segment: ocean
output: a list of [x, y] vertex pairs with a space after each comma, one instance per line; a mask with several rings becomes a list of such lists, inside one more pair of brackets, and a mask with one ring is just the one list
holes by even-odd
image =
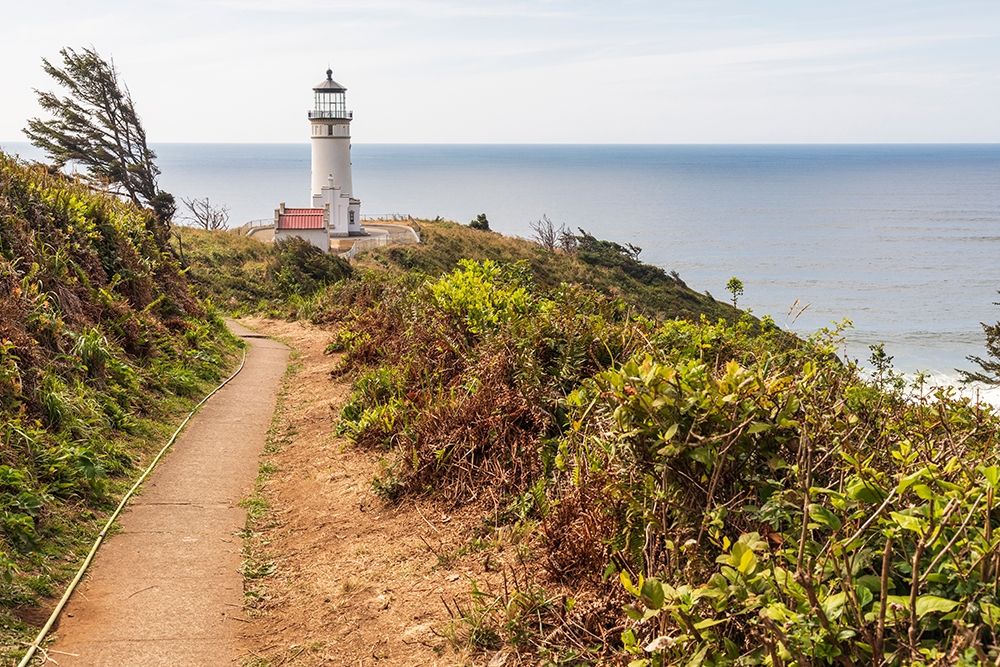
[[[641, 259], [677, 272], [693, 288], [726, 300], [725, 284], [732, 275], [742, 279], [746, 291], [739, 304], [803, 335], [849, 318], [847, 356], [865, 360], [869, 345], [883, 341], [900, 371], [926, 371], [947, 382], [958, 368], [971, 368], [965, 356], [985, 351], [981, 323], [1000, 320], [1000, 203], [1000, 145], [355, 145], [353, 149], [354, 186], [364, 213], [406, 213], [425, 218], [440, 217], [464, 222], [485, 212], [494, 231], [530, 238], [530, 223], [542, 217], [612, 240], [642, 247]], [[276, 204], [308, 205], [310, 157], [308, 144], [157, 144], [162, 187], [176, 195], [203, 197], [230, 206], [233, 224], [272, 216]], [[3, 149], [34, 158], [37, 151], [24, 144], [6, 144]]]

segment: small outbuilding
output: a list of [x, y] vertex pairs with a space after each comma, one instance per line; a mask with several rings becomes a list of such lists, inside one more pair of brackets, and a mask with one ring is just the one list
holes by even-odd
[[276, 241], [297, 237], [304, 239], [324, 252], [329, 252], [330, 243], [329, 208], [286, 208], [285, 204], [281, 203], [278, 209], [275, 209], [275, 230], [274, 237]]

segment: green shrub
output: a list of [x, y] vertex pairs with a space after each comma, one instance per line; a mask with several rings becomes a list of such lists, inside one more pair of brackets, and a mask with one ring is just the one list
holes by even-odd
[[863, 383], [856, 371], [825, 355], [808, 352], [806, 360], [773, 356], [743, 367], [733, 361], [707, 366], [701, 361], [660, 363], [645, 356], [598, 375], [571, 398], [575, 427], [560, 446], [560, 465], [573, 485], [601, 484], [607, 499], [584, 509], [616, 518], [608, 532], [606, 557], [624, 564], [622, 583], [636, 601], [625, 610], [632, 622], [622, 637], [623, 647], [637, 658], [636, 665], [664, 665], [695, 656], [712, 664], [785, 664], [801, 658], [820, 663], [928, 664], [960, 656], [974, 661], [997, 655], [993, 566], [997, 545], [991, 498], [998, 479], [996, 455], [997, 417], [943, 392], [919, 401]]
[[268, 269], [268, 279], [274, 282], [284, 296], [312, 294], [321, 287], [336, 282], [350, 275], [350, 265], [336, 254], [327, 253], [322, 251], [303, 239], [293, 237], [274, 243], [274, 257]]
[[487, 217], [485, 213], [481, 213], [469, 222], [468, 226], [472, 229], [480, 231], [490, 231], [490, 225]]
[[461, 260], [457, 269], [430, 284], [430, 290], [436, 305], [447, 314], [459, 318], [473, 334], [483, 334], [496, 329], [500, 325], [527, 313], [533, 305], [527, 287], [528, 279], [523, 265], [503, 266], [490, 260], [479, 262], [471, 260]]

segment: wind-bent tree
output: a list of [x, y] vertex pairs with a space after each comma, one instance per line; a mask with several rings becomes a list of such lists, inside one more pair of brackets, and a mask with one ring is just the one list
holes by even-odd
[[64, 96], [36, 90], [40, 106], [53, 117], [47, 120], [36, 118], [29, 120], [25, 133], [34, 145], [46, 151], [55, 165], [60, 168], [71, 162], [86, 167], [85, 177], [94, 186], [126, 197], [138, 206], [150, 208], [160, 226], [160, 237], [166, 240], [170, 222], [176, 210], [174, 196], [159, 189], [157, 182], [160, 172], [155, 163], [156, 154], [148, 147], [145, 133], [127, 86], [121, 81], [113, 62], [104, 60], [92, 47], [78, 51], [68, 47], [61, 50], [62, 66], [58, 66], [43, 58], [43, 70], [67, 91]]

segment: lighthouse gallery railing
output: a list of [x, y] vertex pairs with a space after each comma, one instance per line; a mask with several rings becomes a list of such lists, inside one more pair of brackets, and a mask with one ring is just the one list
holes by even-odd
[[308, 113], [308, 119], [353, 119], [353, 111], [319, 110], [310, 110]]

